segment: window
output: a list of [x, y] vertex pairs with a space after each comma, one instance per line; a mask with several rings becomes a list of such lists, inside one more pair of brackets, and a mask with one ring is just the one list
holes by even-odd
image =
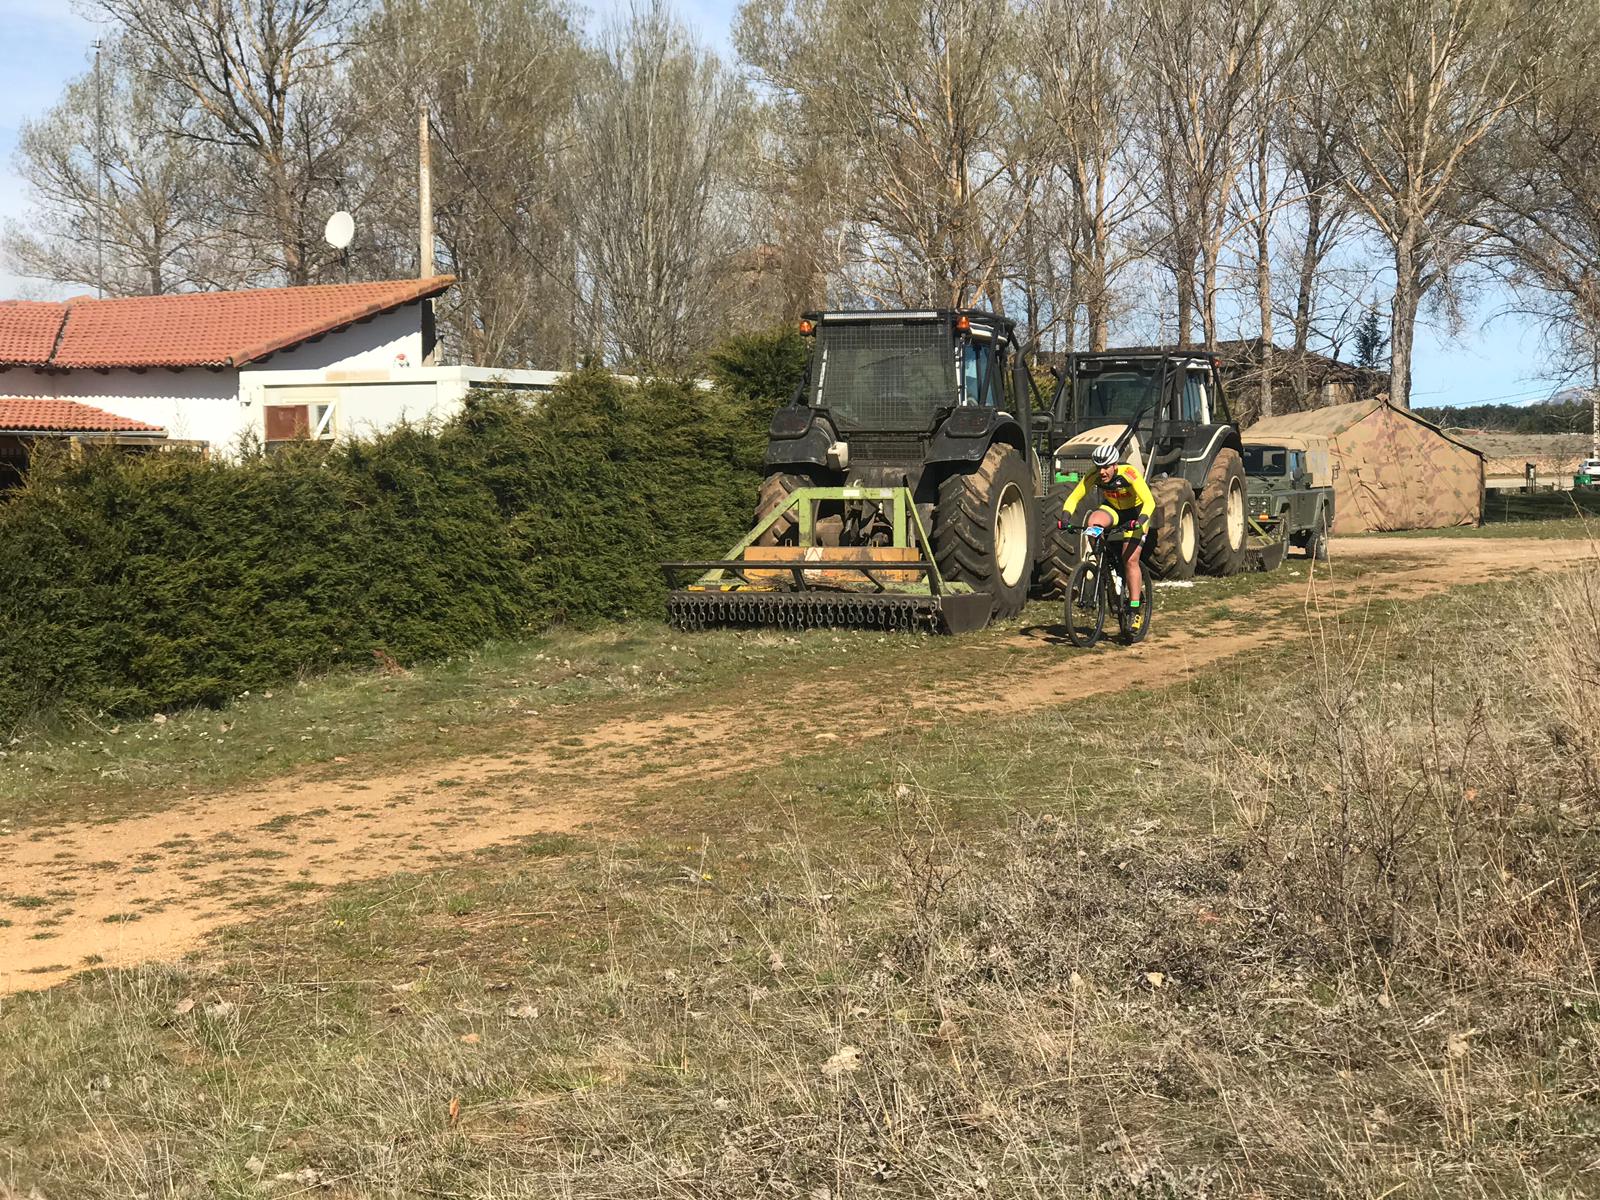
[[865, 320], [858, 322], [824, 322], [819, 328], [813, 403], [828, 408], [838, 424], [847, 429], [896, 431], [927, 429], [936, 410], [954, 402], [956, 388], [954, 347], [944, 323], [927, 320]]
[[1263, 477], [1281, 477], [1285, 472], [1287, 452], [1281, 448], [1248, 445], [1244, 447], [1243, 464], [1247, 475]]
[[334, 438], [333, 419], [335, 406], [330, 403], [307, 404], [264, 404], [264, 440], [269, 450], [285, 443], [301, 440], [330, 441]]
[[1078, 384], [1083, 393], [1079, 414], [1080, 420], [1096, 420], [1103, 419], [1129, 421], [1142, 412], [1147, 414], [1159, 401], [1159, 384], [1153, 371], [1130, 369], [1108, 371], [1094, 375], [1085, 374], [1079, 377]]
[[964, 392], [962, 403], [992, 408], [999, 404], [999, 392], [994, 375], [992, 344], [986, 340], [972, 338], [963, 343], [962, 353]]
[[980, 357], [977, 345], [969, 341], [963, 347], [963, 404], [977, 404], [980, 394]]
[[1180, 420], [1204, 423], [1208, 421], [1206, 399], [1205, 375], [1201, 372], [1191, 371], [1186, 372], [1180, 412]]

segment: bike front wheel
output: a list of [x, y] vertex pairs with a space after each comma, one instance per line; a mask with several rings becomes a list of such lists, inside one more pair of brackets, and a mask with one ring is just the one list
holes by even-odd
[[1080, 563], [1071, 576], [1065, 606], [1065, 624], [1069, 642], [1081, 648], [1090, 648], [1098, 642], [1102, 633], [1107, 611], [1105, 595], [1098, 562], [1092, 557]]

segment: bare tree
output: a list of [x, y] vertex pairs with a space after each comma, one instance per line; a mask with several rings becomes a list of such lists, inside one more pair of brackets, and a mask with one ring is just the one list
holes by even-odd
[[1140, 174], [1143, 164], [1134, 147], [1139, 22], [1135, 6], [1113, 0], [1093, 0], [1085, 5], [1062, 0], [1040, 0], [1033, 12], [1034, 71], [1040, 80], [1042, 120], [1052, 125], [1055, 136], [1049, 143], [1060, 163], [1047, 182], [1063, 181], [1068, 199], [1066, 218], [1060, 225], [1066, 233], [1074, 311], [1081, 305], [1089, 348], [1102, 351], [1107, 344], [1118, 275], [1144, 251], [1135, 235], [1137, 221], [1146, 206]]
[[1326, 266], [1338, 248], [1346, 244], [1352, 215], [1352, 200], [1343, 180], [1345, 130], [1338, 117], [1332, 78], [1302, 56], [1298, 56], [1286, 76], [1283, 104], [1278, 115], [1285, 165], [1292, 189], [1302, 198], [1297, 208], [1297, 248], [1291, 262], [1294, 278], [1294, 295], [1288, 310], [1293, 349], [1301, 374], [1295, 383], [1302, 394], [1308, 386], [1303, 370], [1322, 299]]
[[1149, 70], [1147, 126], [1156, 163], [1154, 201], [1161, 218], [1155, 254], [1172, 271], [1177, 293], [1177, 336], [1180, 344], [1192, 341], [1195, 300], [1199, 300], [1203, 335], [1208, 346], [1216, 341], [1217, 303], [1222, 254], [1230, 231], [1230, 204], [1243, 162], [1240, 121], [1263, 77], [1257, 52], [1276, 7], [1276, 0], [1140, 0], [1149, 32], [1147, 52], [1140, 57]]
[[1530, 89], [1538, 101], [1516, 106], [1495, 139], [1494, 154], [1505, 167], [1492, 175], [1486, 193], [1487, 208], [1477, 223], [1508, 251], [1509, 277], [1527, 312], [1543, 324], [1559, 377], [1583, 377], [1600, 392], [1600, 112], [1594, 101], [1600, 86], [1600, 26], [1575, 20], [1555, 31], [1546, 60], [1536, 65]]
[[438, 315], [445, 344], [468, 361], [503, 366], [570, 367], [587, 346], [580, 332], [587, 322], [578, 297], [571, 213], [583, 196], [568, 187], [574, 142], [573, 106], [584, 55], [570, 10], [557, 0], [386, 0], [356, 32], [358, 47], [350, 62], [352, 98], [363, 120], [360, 229], [370, 230], [372, 266], [389, 274], [416, 270], [417, 100], [427, 109], [433, 138], [435, 225], [439, 268], [457, 275], [459, 283], [440, 303]]
[[241, 267], [247, 274], [301, 284], [315, 279], [336, 260], [322, 244], [322, 226], [335, 203], [345, 159], [341, 152], [348, 129], [339, 91], [339, 67], [348, 50], [343, 33], [358, 0], [93, 0], [93, 8], [120, 27], [157, 85], [165, 89], [174, 108], [162, 132], [219, 151], [229, 170], [213, 184], [231, 219], [232, 233], [242, 249]]
[[982, 297], [1002, 308], [1004, 262], [1031, 209], [1035, 158], [1015, 117], [1020, 80], [1005, 5], [980, 0], [750, 0], [741, 12], [737, 41], [742, 53], [767, 83], [792, 102], [802, 121], [847, 135], [848, 159], [839, 184], [843, 217], [854, 227], [844, 240], [858, 250], [855, 290], [895, 303], [963, 305]]
[[1346, 185], [1356, 205], [1389, 247], [1394, 275], [1391, 320], [1390, 397], [1395, 404], [1409, 407], [1414, 336], [1419, 305], [1468, 253], [1461, 243], [1471, 235], [1473, 217], [1485, 202], [1470, 184], [1486, 138], [1528, 89], [1519, 58], [1526, 45], [1524, 31], [1546, 29], [1553, 6], [1540, 0], [1528, 5], [1516, 0], [1351, 0], [1332, 15], [1330, 34], [1317, 44], [1317, 65], [1334, 83], [1339, 121], [1348, 136]]
[[712, 54], [695, 46], [684, 28], [658, 0], [608, 31], [578, 103], [579, 156], [576, 220], [580, 275], [594, 317], [614, 358], [621, 363], [654, 366], [678, 364], [705, 345], [716, 331], [717, 285], [737, 247], [735, 205], [726, 190], [742, 135], [743, 92]]
[[213, 156], [163, 133], [162, 97], [147, 85], [141, 65], [132, 59], [125, 45], [113, 44], [104, 51], [99, 86], [92, 72], [73, 80], [56, 106], [40, 119], [24, 124], [18, 140], [17, 170], [30, 185], [34, 210], [28, 222], [9, 225], [5, 250], [14, 269], [23, 274], [93, 287], [102, 283], [109, 295], [152, 294], [231, 283], [212, 244], [218, 217], [210, 183], [216, 167]]

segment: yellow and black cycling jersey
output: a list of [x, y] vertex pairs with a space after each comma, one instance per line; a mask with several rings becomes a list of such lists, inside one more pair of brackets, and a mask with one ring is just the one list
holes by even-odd
[[1136, 514], [1148, 520], [1156, 510], [1153, 495], [1141, 472], [1130, 464], [1122, 464], [1116, 467], [1113, 477], [1108, 483], [1100, 484], [1098, 472], [1092, 470], [1084, 475], [1075, 488], [1063, 501], [1063, 512], [1073, 513], [1086, 496], [1090, 487], [1099, 487], [1102, 497], [1101, 507], [1108, 509], [1118, 518], [1127, 519]]

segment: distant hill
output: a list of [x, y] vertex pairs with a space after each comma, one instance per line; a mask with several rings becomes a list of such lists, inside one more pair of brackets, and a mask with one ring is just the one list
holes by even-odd
[[1584, 398], [1566, 399], [1567, 393], [1555, 401], [1523, 405], [1503, 404], [1487, 404], [1417, 408], [1418, 416], [1444, 427], [1530, 434], [1584, 433], [1591, 428], [1591, 407]]

